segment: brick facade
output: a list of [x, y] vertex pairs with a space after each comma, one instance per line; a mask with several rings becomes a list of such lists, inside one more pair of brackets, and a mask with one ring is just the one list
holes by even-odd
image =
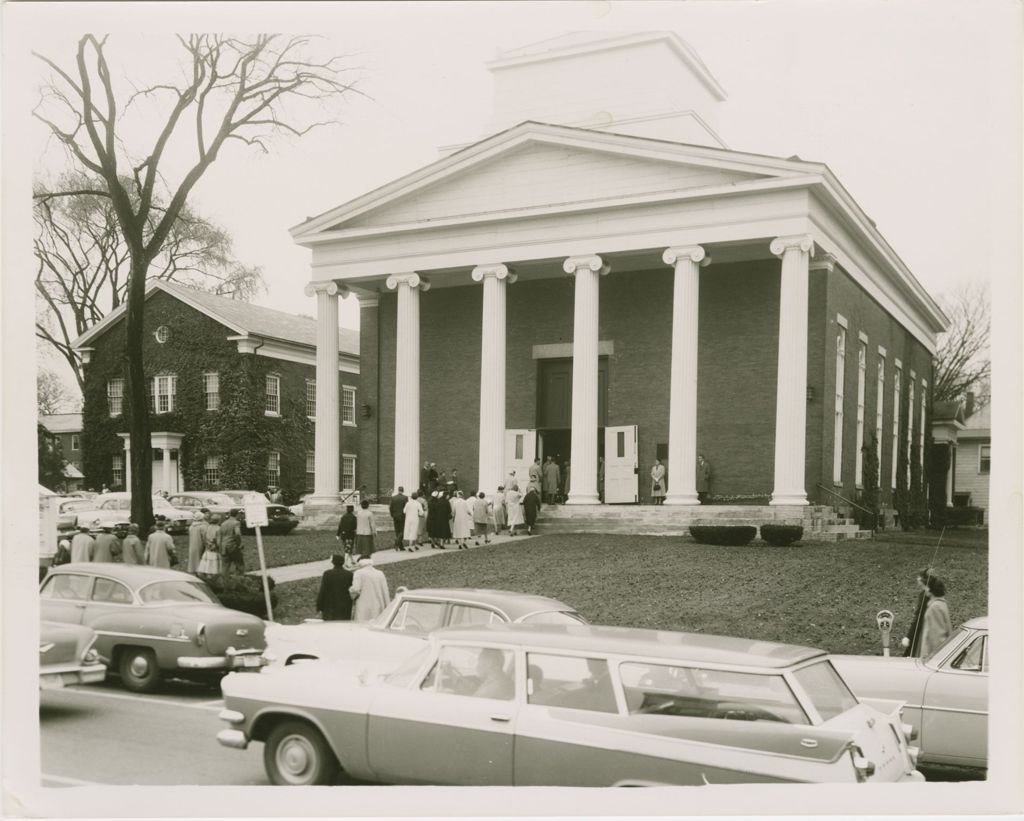
[[[143, 349], [147, 380], [158, 374], [176, 374], [175, 411], [150, 415], [150, 430], [185, 433], [180, 455], [184, 490], [208, 487], [204, 476], [206, 456], [220, 456], [223, 488], [243, 480], [247, 489], [265, 490], [267, 453], [280, 452], [280, 486], [288, 502], [313, 489], [306, 473], [306, 455], [313, 450], [314, 421], [306, 416], [306, 381], [315, 379], [314, 365], [237, 352], [236, 343], [227, 339], [236, 332], [165, 292], [157, 291], [147, 300]], [[126, 386], [123, 415], [110, 416], [107, 393], [109, 379], [128, 376], [124, 351], [125, 321], [119, 320], [90, 343], [93, 348], [89, 364], [85, 366], [84, 419], [84, 469], [89, 486], [112, 485], [112, 457], [123, 452], [123, 440], [116, 434], [127, 432], [130, 409]], [[341, 452], [359, 453], [360, 379], [358, 374], [339, 373], [339, 384], [356, 388], [356, 427], [341, 425]], [[206, 410], [203, 373], [219, 373], [221, 409], [214, 411]], [[274, 374], [280, 378], [280, 415], [266, 415], [266, 375]], [[154, 336], [157, 328], [165, 325], [171, 330], [167, 342], [159, 343]]]

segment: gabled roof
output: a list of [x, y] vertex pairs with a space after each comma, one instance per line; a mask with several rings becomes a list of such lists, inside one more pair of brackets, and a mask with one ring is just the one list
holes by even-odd
[[82, 417], [82, 413], [69, 413], [65, 414], [58, 414], [40, 415], [39, 420], [42, 425], [51, 433], [55, 434], [62, 433], [78, 433], [83, 430]]
[[961, 436], [970, 436], [971, 433], [980, 434], [986, 434], [990, 432], [991, 428], [991, 405], [987, 404], [965, 420], [965, 429]]
[[[227, 327], [239, 335], [248, 335], [316, 348], [316, 320], [236, 300], [160, 280], [148, 284], [146, 292], [146, 300], [159, 291], [165, 292]], [[126, 303], [119, 307], [73, 342], [74, 349], [82, 348], [117, 322], [126, 311]], [[339, 328], [339, 353], [359, 356], [359, 332], [351, 329]]]

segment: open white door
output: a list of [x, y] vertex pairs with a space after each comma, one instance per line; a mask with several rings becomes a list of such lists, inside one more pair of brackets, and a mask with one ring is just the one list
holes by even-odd
[[507, 429], [505, 435], [505, 480], [514, 470], [520, 489], [524, 491], [529, 480], [529, 467], [533, 464], [536, 454], [537, 441], [536, 430], [528, 429]]
[[605, 427], [605, 449], [604, 454], [605, 462], [604, 503], [637, 503], [638, 497], [637, 426]]

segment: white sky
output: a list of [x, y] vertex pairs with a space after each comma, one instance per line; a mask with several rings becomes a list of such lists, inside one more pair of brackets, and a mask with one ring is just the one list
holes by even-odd
[[[344, 124], [297, 139], [281, 139], [268, 157], [236, 142], [226, 149], [196, 190], [195, 205], [231, 230], [240, 260], [264, 267], [269, 292], [255, 301], [295, 313], [313, 313], [314, 305], [301, 291], [308, 274], [308, 252], [292, 243], [288, 227], [438, 158], [437, 146], [477, 139], [491, 111], [490, 77], [483, 64], [497, 52], [573, 30], [673, 30], [694, 47], [730, 96], [722, 107], [720, 132], [733, 149], [827, 162], [934, 297], [965, 280], [988, 276], [993, 187], [1003, 159], [990, 148], [990, 136], [1006, 128], [1008, 86], [993, 83], [991, 57], [1009, 49], [1004, 3], [924, 1], [613, 3], [583, 1], [574, 3], [388, 4], [289, 4], [287, 17], [276, 14], [281, 27], [324, 35], [337, 52], [357, 52], [367, 99], [353, 98], [343, 109]], [[131, 14], [90, 14], [91, 31], [111, 30], [110, 52], [128, 77], [158, 77], [172, 65], [168, 31], [137, 35], [140, 25]], [[32, 8], [31, 47], [67, 64], [84, 21], [72, 6], [58, 17]], [[244, 20], [213, 5], [186, 4], [173, 17], [176, 30], [244, 30]], [[59, 167], [64, 157], [36, 124], [33, 160], [44, 167]], [[341, 323], [356, 326], [359, 311], [353, 298], [342, 305]], [[149, 6], [142, 21], [155, 22], [163, 10]]]

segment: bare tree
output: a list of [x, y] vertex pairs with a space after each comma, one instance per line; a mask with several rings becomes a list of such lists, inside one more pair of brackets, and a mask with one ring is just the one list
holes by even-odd
[[[312, 56], [312, 37], [265, 35], [241, 38], [203, 33], [177, 37], [183, 58], [176, 76], [127, 94], [107, 62], [106, 39], [87, 34], [78, 41], [73, 67], [66, 68], [47, 56], [35, 54], [53, 72], [33, 113], [66, 149], [75, 167], [103, 183], [91, 189], [38, 193], [36, 199], [52, 199], [55, 194], [86, 194], [108, 198], [128, 255], [126, 327], [129, 425], [131, 452], [132, 520], [146, 527], [152, 520], [152, 462], [148, 400], [142, 355], [145, 288], [150, 269], [164, 249], [193, 189], [229, 142], [235, 141], [267, 151], [270, 138], [282, 134], [300, 136], [331, 121], [322, 119], [325, 103], [354, 89], [342, 56], [319, 59]], [[134, 103], [147, 99], [146, 124], [156, 124], [154, 141], [140, 152], [127, 149], [123, 125]], [[171, 141], [179, 148], [192, 144], [192, 156], [182, 177], [171, 184], [164, 179]], [[169, 194], [165, 204], [158, 203], [158, 187], [162, 180]], [[158, 114], [153, 111], [163, 99], [167, 104]]]
[[37, 410], [39, 415], [50, 415], [70, 411], [68, 410], [72, 403], [72, 398], [58, 375], [51, 370], [40, 366], [37, 371]]
[[[124, 301], [128, 287], [130, 255], [125, 236], [120, 230], [110, 197], [89, 193], [59, 196], [48, 192], [90, 191], [103, 187], [103, 181], [77, 171], [63, 174], [52, 186], [37, 182], [34, 212], [36, 231], [34, 251], [37, 262], [35, 286], [39, 303], [35, 334], [67, 362], [76, 377], [80, 391], [84, 392], [84, 372], [72, 346], [74, 340]], [[231, 237], [225, 230], [196, 214], [186, 203], [158, 255], [149, 268], [148, 278], [178, 282], [242, 300], [250, 300], [263, 286], [261, 268], [244, 266], [233, 258]], [[150, 222], [164, 211], [156, 199]], [[121, 178], [121, 184], [131, 195], [133, 188], [131, 179]]]
[[976, 408], [988, 402], [987, 390], [991, 368], [989, 346], [990, 341], [991, 311], [990, 296], [987, 284], [972, 283], [958, 288], [942, 300], [944, 308], [950, 319], [950, 325], [935, 355], [935, 385], [933, 395], [934, 401], [961, 402], [969, 392], [977, 394]]

